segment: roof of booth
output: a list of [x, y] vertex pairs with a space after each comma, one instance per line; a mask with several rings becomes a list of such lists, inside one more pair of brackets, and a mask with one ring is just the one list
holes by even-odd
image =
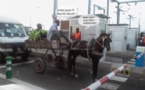
[[[98, 18], [106, 19], [111, 18], [103, 14], [95, 14], [93, 15], [100, 17]], [[75, 16], [68, 19], [78, 18], [82, 16], [83, 15], [79, 15]]]
[[108, 24], [108, 26], [128, 26], [128, 24]]

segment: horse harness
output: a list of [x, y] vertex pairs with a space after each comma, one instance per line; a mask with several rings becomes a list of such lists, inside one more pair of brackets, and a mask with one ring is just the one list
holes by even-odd
[[[87, 49], [85, 49], [87, 53], [87, 56], [89, 59], [90, 62], [91, 60], [89, 53], [97, 55], [104, 55], [101, 53], [96, 51], [95, 52], [93, 47], [92, 51], [93, 50], [92, 52], [89, 52], [90, 49], [88, 47], [87, 45]], [[71, 49], [78, 49], [80, 45], [81, 41], [79, 41], [79, 43], [78, 41], [74, 47], [73, 46], [75, 42], [73, 44], [72, 42]], [[105, 38], [103, 38], [103, 40], [102, 44], [96, 39], [93, 43], [93, 45], [92, 48], [96, 42], [103, 48], [104, 48], [104, 42]]]
[[[96, 42], [103, 48], [105, 47], [104, 44], [105, 37], [104, 39], [103, 37], [103, 41], [102, 44], [96, 39], [94, 42], [92, 48]], [[94, 47], [93, 50], [91, 53], [92, 54], [98, 55], [102, 55], [104, 54], [96, 51], [94, 51]], [[90, 57], [88, 49], [87, 50], [87, 55], [90, 60]]]

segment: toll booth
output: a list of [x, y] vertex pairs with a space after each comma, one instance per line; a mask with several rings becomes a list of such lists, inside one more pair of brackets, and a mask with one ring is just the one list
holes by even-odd
[[131, 50], [135, 50], [137, 45], [138, 35], [139, 28], [129, 28], [127, 32], [127, 45], [129, 46], [128, 49]]
[[[69, 33], [68, 37], [69, 39], [73, 39], [73, 37], [72, 37], [74, 34], [76, 30], [76, 28], [80, 28], [79, 29], [81, 32], [81, 40], [85, 40], [87, 41], [91, 39], [92, 37], [92, 36], [96, 38], [100, 35], [101, 32], [106, 32], [107, 26], [107, 20], [109, 17], [103, 14], [95, 14], [95, 17], [96, 15], [99, 19], [99, 23], [98, 24], [94, 26], [89, 26], [91, 27], [87, 28], [86, 27], [81, 25], [78, 21], [81, 16], [82, 15], [79, 15], [69, 18], [68, 20], [62, 21], [60, 26], [62, 26], [59, 28], [65, 32], [68, 32]], [[65, 23], [67, 23], [68, 26], [69, 24], [69, 27], [67, 26], [66, 25]], [[69, 20], [69, 22], [67, 21]], [[66, 30], [66, 26], [67, 28]]]
[[128, 24], [108, 24], [108, 27], [107, 32], [111, 33], [112, 42], [111, 45], [111, 51], [115, 51], [126, 52], [127, 48], [127, 38]]

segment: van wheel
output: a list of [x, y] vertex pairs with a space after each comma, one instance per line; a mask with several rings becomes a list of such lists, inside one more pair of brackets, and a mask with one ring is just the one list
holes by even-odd
[[5, 57], [3, 53], [0, 53], [0, 63], [4, 62], [5, 61]]

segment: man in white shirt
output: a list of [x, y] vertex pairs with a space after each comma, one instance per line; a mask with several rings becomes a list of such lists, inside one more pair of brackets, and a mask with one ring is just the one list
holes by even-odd
[[60, 40], [60, 37], [59, 32], [57, 26], [59, 26], [59, 20], [56, 20], [50, 28], [48, 32], [47, 33], [47, 40], [49, 41], [56, 40]]

